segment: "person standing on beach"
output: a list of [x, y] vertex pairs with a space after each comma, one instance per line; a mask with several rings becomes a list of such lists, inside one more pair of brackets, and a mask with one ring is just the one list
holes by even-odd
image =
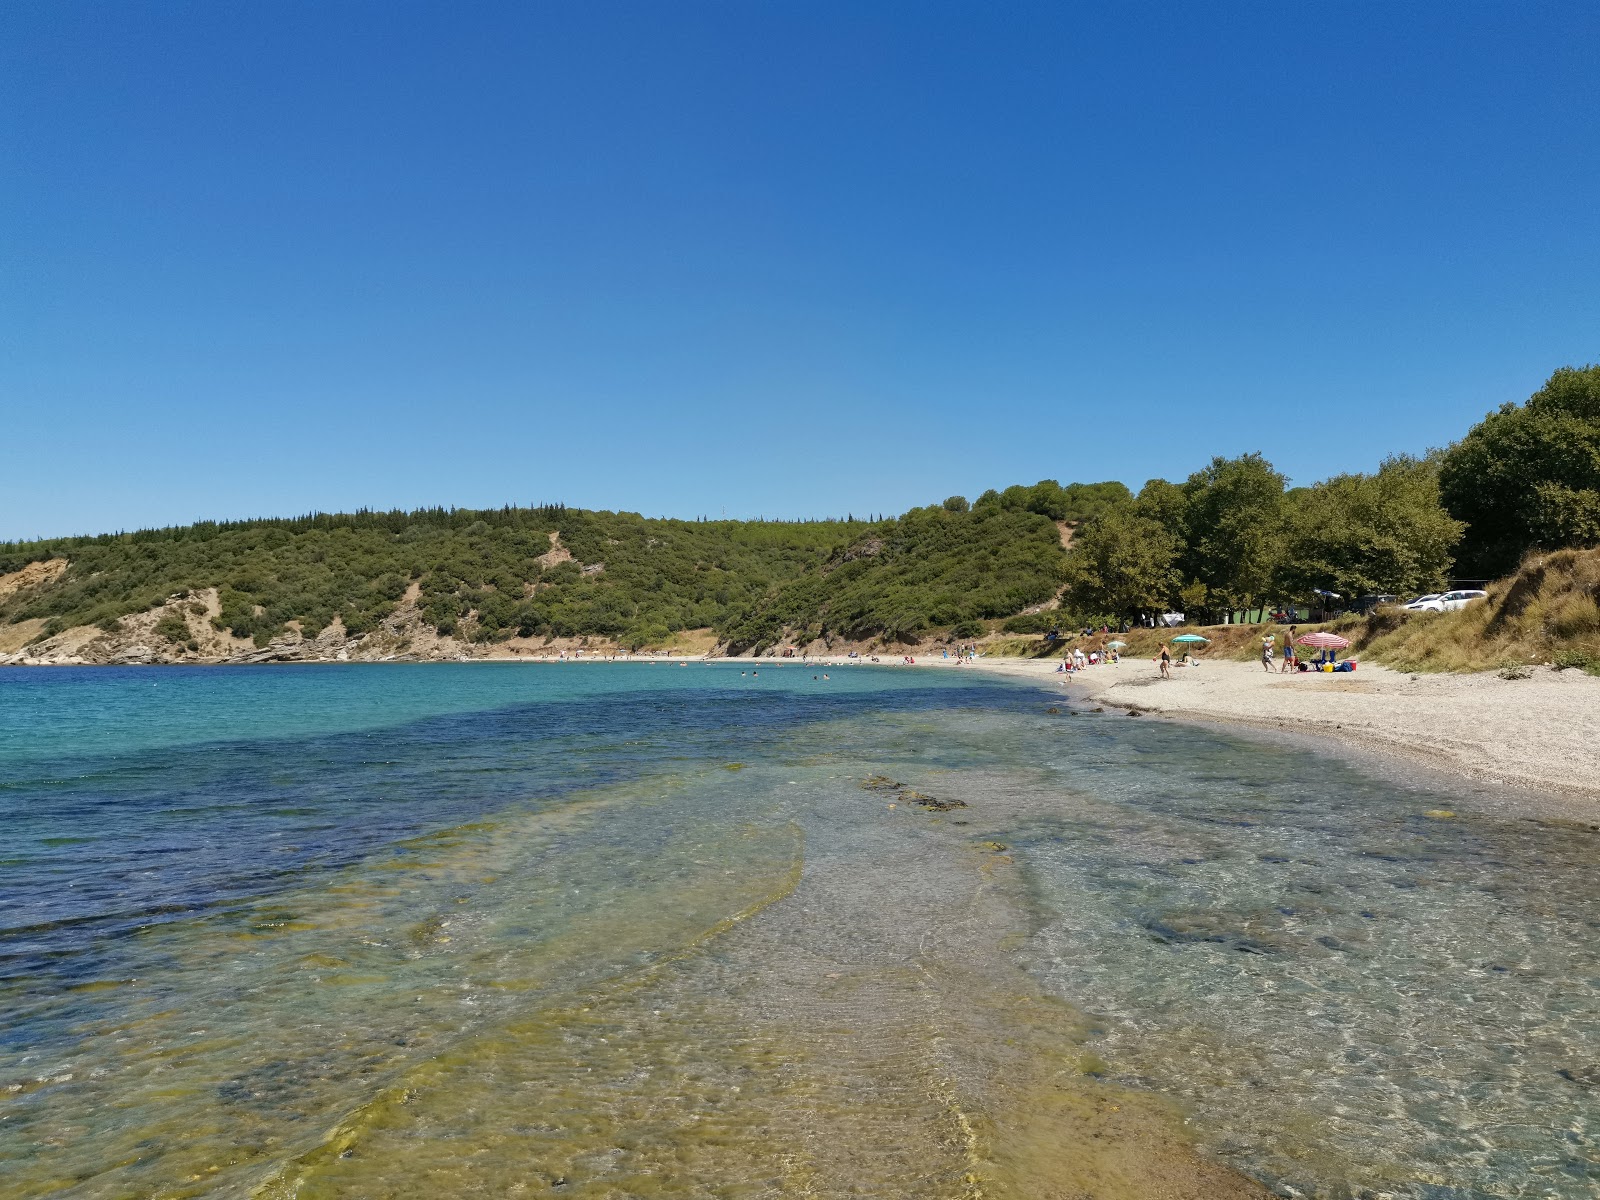
[[1297, 626], [1291, 625], [1286, 635], [1286, 640], [1283, 657], [1283, 662], [1279, 673], [1293, 672], [1296, 663], [1295, 636]]
[[1270, 673], [1273, 669], [1275, 635], [1269, 633], [1262, 638], [1262, 661], [1263, 669]]
[[1160, 644], [1159, 659], [1159, 665], [1160, 675], [1164, 678], [1170, 678], [1171, 654], [1169, 644], [1165, 641]]

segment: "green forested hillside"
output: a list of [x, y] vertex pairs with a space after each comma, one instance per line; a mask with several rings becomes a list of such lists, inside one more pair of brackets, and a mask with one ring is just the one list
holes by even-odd
[[853, 639], [882, 634], [898, 640], [911, 640], [928, 627], [955, 627], [959, 635], [975, 635], [979, 628], [962, 629], [978, 619], [1007, 616], [1051, 598], [1059, 588], [1065, 561], [1057, 528], [1048, 517], [1022, 509], [1006, 509], [996, 504], [980, 504], [969, 511], [948, 507], [917, 508], [895, 521], [884, 522], [835, 550], [821, 567], [782, 584], [723, 631], [731, 649], [764, 648], [788, 630], [798, 643], [835, 635]]
[[[1373, 474], [1347, 474], [1295, 488], [1259, 453], [1215, 459], [1180, 483], [1150, 479], [1135, 497], [1122, 483], [1018, 485], [876, 521], [694, 522], [563, 508], [390, 512], [247, 521], [0, 545], [0, 626], [40, 621], [8, 641], [46, 640], [70, 628], [98, 625], [114, 633], [121, 617], [154, 610], [170, 598], [216, 588], [216, 601], [155, 614], [154, 633], [197, 654], [193, 615], [262, 646], [293, 630], [308, 638], [338, 621], [348, 635], [362, 635], [407, 604], [391, 624], [479, 643], [521, 638], [599, 637], [624, 646], [659, 645], [686, 629], [709, 629], [735, 652], [821, 638], [918, 640], [926, 630], [973, 637], [984, 619], [1005, 618], [1014, 632], [1177, 608], [1205, 620], [1318, 598], [1317, 607], [1340, 607], [1358, 596], [1437, 591], [1460, 569], [1504, 571], [1527, 551], [1600, 544], [1600, 366], [1560, 370], [1525, 406], [1505, 405], [1450, 448], [1421, 457], [1390, 455]], [[1024, 613], [1060, 595], [1064, 612]]]
[[549, 507], [341, 514], [245, 521], [0, 545], [0, 577], [34, 563], [66, 560], [62, 577], [0, 597], [0, 623], [44, 619], [40, 638], [150, 610], [175, 594], [218, 588], [218, 625], [262, 645], [292, 627], [311, 637], [338, 618], [351, 635], [371, 630], [411, 592], [426, 624], [463, 640], [594, 636], [633, 646], [661, 643], [680, 630], [710, 628], [736, 648], [765, 647], [792, 630], [863, 637], [898, 635], [1009, 613], [1051, 597], [1060, 586], [1065, 561], [1055, 520], [1079, 520], [1130, 500], [1123, 484], [1068, 485], [1046, 482], [984, 494], [974, 506], [955, 496], [939, 506], [880, 521], [746, 522], [649, 519], [634, 514]]
[[834, 549], [868, 527], [862, 522], [688, 522], [558, 508], [367, 513], [215, 524], [9, 545], [0, 549], [0, 574], [32, 562], [65, 557], [70, 568], [58, 583], [0, 600], [0, 620], [47, 619], [46, 633], [144, 611], [175, 592], [219, 588], [222, 624], [263, 644], [292, 620], [313, 634], [338, 616], [351, 633], [361, 633], [385, 617], [415, 581], [426, 620], [442, 631], [490, 641], [517, 633], [586, 634], [649, 641], [683, 628], [716, 626], [743, 611], [774, 586], [822, 563]]

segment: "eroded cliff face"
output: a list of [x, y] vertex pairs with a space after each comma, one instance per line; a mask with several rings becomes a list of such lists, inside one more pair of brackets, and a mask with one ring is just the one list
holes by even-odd
[[20, 591], [46, 586], [64, 576], [69, 564], [64, 557], [29, 563], [16, 571], [0, 575], [0, 599], [4, 599]]
[[[286, 633], [261, 646], [213, 625], [220, 610], [216, 588], [172, 596], [147, 612], [123, 616], [112, 629], [89, 625], [74, 627], [39, 640], [45, 622], [33, 620], [0, 627], [0, 666], [228, 664], [287, 662], [523, 660], [581, 652], [595, 657], [625, 653], [623, 647], [598, 638], [517, 638], [484, 644], [440, 634], [422, 618], [419, 589], [413, 584], [395, 608], [375, 629], [356, 635], [350, 634], [338, 618], [314, 636], [304, 636], [294, 621]], [[709, 654], [719, 649], [711, 630], [684, 631], [662, 654]], [[476, 624], [469, 618], [464, 624], [469, 631]]]
[[44, 623], [32, 620], [9, 628], [10, 638], [0, 644], [0, 665], [114, 665], [250, 663], [282, 661], [376, 661], [406, 658], [443, 661], [486, 656], [484, 648], [442, 637], [422, 620], [414, 586], [380, 627], [357, 637], [349, 634], [338, 619], [314, 636], [304, 637], [293, 622], [288, 632], [261, 647], [212, 624], [220, 609], [216, 588], [168, 597], [164, 603], [145, 612], [122, 617], [113, 628], [79, 625], [42, 640], [35, 640]]

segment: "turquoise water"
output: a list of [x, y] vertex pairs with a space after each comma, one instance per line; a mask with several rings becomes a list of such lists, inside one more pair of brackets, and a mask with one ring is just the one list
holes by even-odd
[[1595, 1195], [1600, 975], [1593, 829], [1493, 816], [1477, 795], [1378, 778], [1344, 763], [1172, 723], [1094, 713], [1041, 689], [954, 671], [804, 667], [593, 663], [37, 670], [0, 673], [0, 1192], [27, 1196], [952, 1195], [1150, 1194], [1141, 1170], [1235, 1170], [1282, 1196], [1449, 1198]]

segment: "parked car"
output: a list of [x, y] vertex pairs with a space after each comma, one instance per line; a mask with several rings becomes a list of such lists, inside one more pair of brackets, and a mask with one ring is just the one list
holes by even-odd
[[1438, 611], [1428, 609], [1428, 605], [1440, 599], [1441, 594], [1434, 593], [1421, 596], [1403, 606], [1404, 611]]
[[1393, 604], [1401, 598], [1397, 595], [1391, 594], [1372, 594], [1358, 597], [1356, 604], [1356, 611], [1365, 614], [1369, 614], [1381, 606]]
[[1449, 592], [1419, 601], [1407, 606], [1407, 610], [1418, 611], [1441, 612], [1455, 611], [1464, 607], [1471, 602], [1486, 597], [1486, 591], [1469, 589]]

